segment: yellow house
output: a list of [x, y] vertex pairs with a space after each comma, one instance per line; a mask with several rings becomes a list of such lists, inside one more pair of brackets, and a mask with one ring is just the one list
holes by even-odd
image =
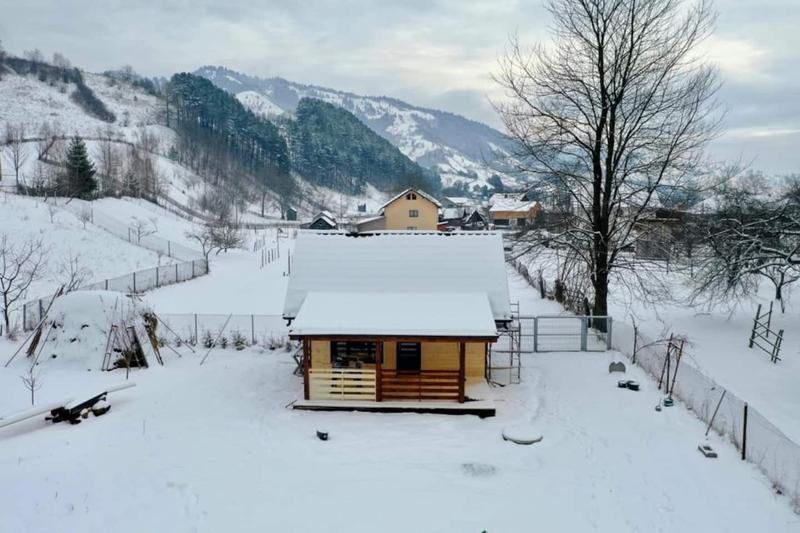
[[[304, 397], [294, 407], [312, 409], [417, 410], [421, 402], [433, 410], [448, 412], [468, 400], [480, 400], [470, 392], [486, 385], [486, 363], [489, 344], [497, 341], [499, 331], [512, 320], [501, 237], [495, 233], [473, 232], [446, 234], [436, 232], [414, 233], [378, 233], [366, 236], [340, 233], [301, 233], [296, 242], [292, 274], [286, 296], [284, 316], [289, 322], [290, 338], [303, 342]], [[492, 416], [494, 408], [474, 414]]]
[[379, 216], [364, 220], [358, 226], [358, 231], [363, 232], [385, 230], [412, 230], [435, 231], [437, 227], [441, 205], [435, 198], [421, 190], [407, 189], [385, 203], [380, 209]]

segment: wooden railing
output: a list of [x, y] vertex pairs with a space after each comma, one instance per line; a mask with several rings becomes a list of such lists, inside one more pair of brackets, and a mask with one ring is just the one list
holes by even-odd
[[415, 372], [392, 370], [381, 370], [382, 383], [381, 390], [382, 401], [400, 400], [415, 400], [420, 401], [429, 400], [459, 401], [460, 395], [459, 384], [460, 374], [458, 370], [427, 370]]
[[309, 371], [309, 398], [313, 400], [376, 400], [376, 371], [372, 369], [344, 369], [326, 368], [322, 369], [312, 368]]

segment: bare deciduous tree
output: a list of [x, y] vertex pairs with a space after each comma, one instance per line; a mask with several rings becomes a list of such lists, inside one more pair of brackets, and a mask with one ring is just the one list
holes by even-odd
[[30, 394], [31, 400], [31, 405], [35, 405], [35, 394], [42, 386], [40, 377], [36, 369], [35, 365], [31, 365], [27, 373], [19, 377]]
[[649, 211], [658, 188], [664, 184], [687, 185], [702, 161], [703, 148], [716, 132], [718, 123], [714, 98], [718, 85], [714, 70], [697, 58], [696, 47], [711, 32], [714, 17], [709, 2], [702, 0], [687, 7], [683, 0], [550, 0], [546, 5], [553, 18], [554, 41], [552, 46], [539, 45], [527, 51], [515, 38], [503, 60], [498, 80], [508, 92], [508, 102], [498, 106], [510, 136], [522, 147], [517, 154], [520, 170], [539, 176], [557, 192], [569, 195], [568, 207], [544, 220], [540, 227], [525, 233], [523, 253], [544, 244], [570, 250], [570, 259], [581, 266], [580, 275], [593, 294], [593, 314], [607, 315], [610, 274], [626, 268], [624, 251], [636, 240], [638, 221]]
[[16, 187], [20, 188], [20, 170], [24, 165], [28, 158], [28, 149], [25, 143], [25, 132], [24, 125], [20, 124], [16, 126], [6, 123], [6, 143], [9, 147], [6, 155], [15, 172]]
[[63, 286], [66, 293], [71, 292], [87, 284], [92, 275], [92, 271], [83, 265], [80, 254], [69, 252], [60, 262], [58, 266], [58, 283]]
[[133, 221], [131, 222], [131, 226], [137, 239], [137, 243], [141, 243], [141, 239], [145, 237], [156, 233], [157, 229], [156, 225], [151, 221], [146, 220], [133, 217]]
[[0, 304], [7, 334], [10, 332], [11, 322], [11, 313], [25, 296], [31, 284], [40, 278], [43, 272], [45, 265], [46, 250], [41, 239], [32, 238], [18, 244], [7, 234], [3, 233], [0, 236]]
[[774, 288], [774, 297], [781, 305], [781, 309], [785, 311], [785, 289], [800, 279], [800, 205], [798, 192], [800, 188], [795, 187], [781, 194], [759, 194], [746, 186], [738, 189], [726, 191], [722, 198], [723, 205], [715, 212], [708, 214], [703, 225], [705, 239], [699, 260], [699, 267], [693, 276], [695, 301], [705, 301], [711, 304], [734, 300], [757, 293], [760, 280], [768, 280]]

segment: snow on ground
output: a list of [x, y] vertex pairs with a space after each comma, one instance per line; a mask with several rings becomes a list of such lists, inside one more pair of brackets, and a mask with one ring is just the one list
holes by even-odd
[[[642, 333], [652, 339], [664, 339], [671, 333], [686, 338], [685, 356], [682, 362], [695, 366], [705, 374], [755, 408], [795, 442], [800, 442], [800, 394], [797, 387], [800, 375], [800, 304], [789, 303], [785, 314], [780, 313], [780, 304], [775, 303], [772, 326], [774, 330], [784, 329], [784, 340], [781, 351], [781, 362], [772, 364], [768, 354], [756, 348], [748, 349], [748, 343], [756, 310], [760, 302], [767, 309], [773, 293], [765, 283], [757, 298], [738, 302], [734, 309], [720, 308], [709, 309], [699, 305], [694, 306], [666, 300], [652, 306], [612, 290], [608, 311], [615, 320], [630, 323], [634, 320]], [[677, 299], [686, 294], [685, 281], [674, 273], [663, 272], [658, 275], [672, 286]], [[530, 265], [530, 272], [536, 272], [540, 266], [549, 267], [546, 261], [536, 261]], [[549, 283], [554, 276], [545, 274]]]
[[59, 275], [60, 266], [71, 254], [80, 256], [80, 264], [91, 272], [86, 281], [91, 282], [122, 275], [133, 271], [170, 263], [170, 259], [124, 241], [89, 223], [84, 226], [77, 216], [63, 209], [56, 208], [51, 223], [49, 206], [38, 199], [5, 194], [0, 194], [0, 234], [8, 234], [11, 242], [18, 246], [30, 238], [40, 238], [47, 249], [46, 275], [30, 287], [27, 300], [49, 296], [61, 283], [63, 276]]
[[[483, 420], [472, 416], [298, 412], [284, 407], [302, 394], [301, 379], [290, 374], [295, 365], [285, 351], [213, 350], [205, 366], [199, 366], [200, 354], [166, 355], [166, 366], [134, 371], [135, 388], [110, 395], [111, 413], [76, 425], [49, 426], [39, 418], [0, 430], [0, 469], [4, 476], [0, 512], [9, 531], [223, 531], [524, 531], [533, 529], [569, 531], [771, 531], [796, 531], [797, 518], [783, 499], [772, 494], [768, 483], [751, 465], [739, 461], [736, 450], [713, 436], [709, 443], [721, 454], [717, 460], [704, 459], [695, 447], [703, 440], [704, 426], [681, 406], [654, 412], [659, 396], [653, 384], [636, 368], [627, 376], [644, 384], [641, 393], [616, 388], [617, 376], [606, 373], [611, 354], [542, 354], [524, 359], [523, 384], [496, 390], [498, 417]], [[124, 380], [124, 371], [109, 373], [79, 371], [51, 366], [44, 372], [38, 402], [91, 394]], [[0, 412], [26, 408], [27, 392], [17, 379], [25, 364], [0, 369]], [[501, 440], [502, 429], [523, 422], [532, 422], [545, 439], [534, 446], [519, 446]], [[331, 433], [326, 443], [315, 438], [317, 428]], [[0, 343], [0, 356], [12, 348]]]
[[[9, 104], [0, 107], [0, 121], [14, 125], [24, 125], [27, 137], [37, 135], [43, 123], [58, 124], [67, 135], [95, 136], [100, 129], [105, 129], [109, 124], [89, 115], [79, 106], [72, 101], [71, 96], [75, 89], [74, 84], [67, 84], [62, 92], [59, 85], [52, 85], [38, 80], [37, 76], [22, 76], [9, 74], [4, 76], [0, 85], [0, 101]], [[156, 98], [126, 83], [115, 82], [113, 86], [108, 84], [109, 79], [101, 75], [84, 73], [85, 82], [116, 116], [117, 120], [112, 127], [117, 131], [130, 136], [137, 127], [155, 123], [158, 111]]]

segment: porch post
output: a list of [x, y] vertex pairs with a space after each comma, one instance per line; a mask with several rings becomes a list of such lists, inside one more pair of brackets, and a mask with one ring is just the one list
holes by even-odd
[[304, 400], [310, 400], [309, 382], [309, 378], [311, 363], [311, 342], [304, 338], [302, 342], [303, 342], [303, 360], [304, 382]]
[[377, 403], [382, 401], [382, 370], [383, 348], [384, 342], [379, 340], [376, 344], [376, 399]]
[[459, 403], [464, 403], [465, 399], [465, 342], [461, 341], [459, 344], [459, 376], [458, 399]]

